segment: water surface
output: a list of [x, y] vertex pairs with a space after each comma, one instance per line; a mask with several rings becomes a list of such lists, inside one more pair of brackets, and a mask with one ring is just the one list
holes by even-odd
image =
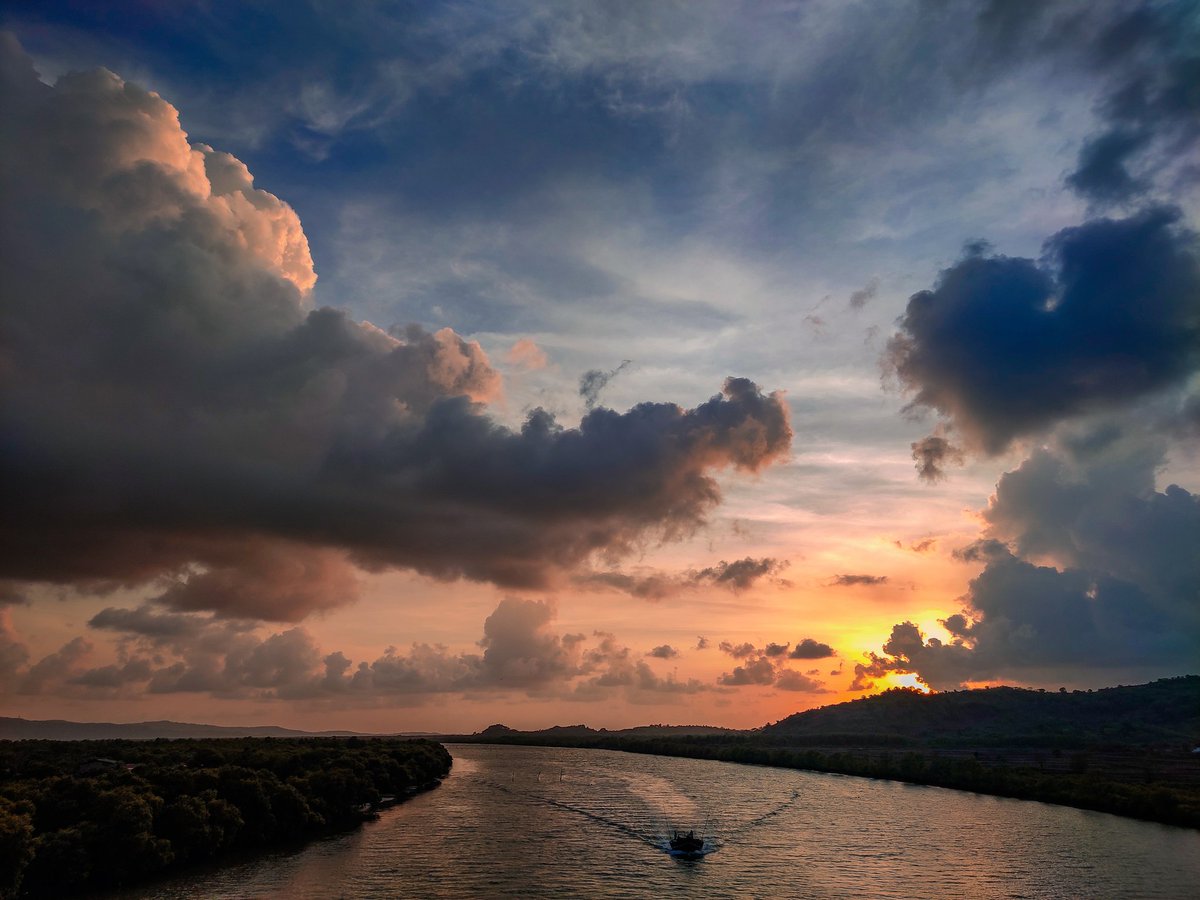
[[[389, 811], [357, 832], [316, 842], [297, 852], [271, 855], [214, 871], [191, 873], [121, 896], [125, 898], [646, 897], [971, 898], [1194, 898], [1200, 879], [1200, 833], [1070, 808], [890, 782], [751, 766], [590, 750], [448, 744], [456, 763], [444, 785]], [[667, 854], [671, 829], [695, 829], [706, 837], [706, 854], [701, 860], [679, 860]]]

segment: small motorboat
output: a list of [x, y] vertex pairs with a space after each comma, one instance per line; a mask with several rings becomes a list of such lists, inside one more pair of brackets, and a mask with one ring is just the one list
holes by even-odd
[[685, 833], [674, 831], [669, 843], [670, 848], [673, 855], [692, 857], [698, 857], [703, 854], [704, 840], [696, 836], [692, 830]]

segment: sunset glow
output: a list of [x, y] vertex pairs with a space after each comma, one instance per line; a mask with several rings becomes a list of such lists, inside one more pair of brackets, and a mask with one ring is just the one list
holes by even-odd
[[381, 732], [473, 732], [488, 726], [707, 724], [746, 728], [898, 686], [946, 692], [971, 683], [1086, 688], [1181, 674], [1200, 660], [1200, 256], [1194, 88], [1176, 81], [1195, 55], [1177, 22], [1111, 39], [1109, 14], [1010, 22], [991, 4], [799, 4], [490, 5], [338, 6], [142, 4], [110, 14], [86, 4], [16, 4], [3, 13], [3, 299], [0, 334], [5, 479], [0, 581], [0, 690], [6, 717], [126, 722], [160, 719]]

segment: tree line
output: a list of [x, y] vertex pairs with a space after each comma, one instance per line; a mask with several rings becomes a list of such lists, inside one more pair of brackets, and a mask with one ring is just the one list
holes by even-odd
[[354, 827], [372, 816], [385, 797], [401, 797], [435, 785], [449, 772], [452, 760], [445, 748], [432, 741], [356, 737], [284, 739], [266, 738], [136, 741], [0, 741], [0, 898], [57, 897], [87, 891], [127, 886], [184, 865], [215, 859], [229, 853], [298, 843], [315, 836]]

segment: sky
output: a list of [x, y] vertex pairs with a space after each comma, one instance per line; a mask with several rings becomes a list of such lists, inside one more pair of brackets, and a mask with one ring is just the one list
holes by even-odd
[[699, 723], [745, 728], [900, 685], [940, 690], [999, 684], [1080, 690], [1199, 671], [1200, 640], [1200, 7], [1188, 0], [652, 3], [10, 2], [0, 5], [0, 273], [0, 509], [0, 709], [5, 715], [117, 722], [160, 719], [380, 732]]

